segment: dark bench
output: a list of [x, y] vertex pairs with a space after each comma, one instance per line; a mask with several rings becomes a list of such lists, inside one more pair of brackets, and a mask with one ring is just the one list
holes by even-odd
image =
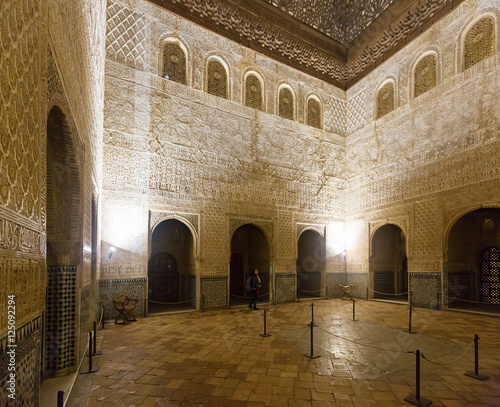
[[118, 311], [118, 315], [115, 320], [115, 324], [119, 323], [118, 321], [121, 317], [123, 320], [120, 324], [125, 324], [129, 321], [136, 321], [136, 319], [133, 312], [139, 300], [135, 299], [132, 299], [125, 295], [121, 295], [113, 300], [114, 308]]

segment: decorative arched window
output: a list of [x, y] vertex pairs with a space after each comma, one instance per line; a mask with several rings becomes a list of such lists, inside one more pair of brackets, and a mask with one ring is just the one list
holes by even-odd
[[307, 123], [308, 125], [316, 128], [321, 129], [321, 116], [322, 112], [320, 102], [314, 97], [309, 97], [307, 101]]
[[395, 109], [394, 83], [391, 81], [384, 84], [379, 90], [377, 94], [377, 118], [380, 118], [388, 113], [389, 113]]
[[278, 102], [278, 114], [279, 116], [290, 120], [294, 120], [294, 97], [291, 89], [287, 86], [283, 86], [279, 89]]
[[228, 77], [226, 69], [222, 62], [216, 58], [209, 58], [207, 65], [207, 93], [224, 98], [228, 99], [228, 84], [227, 77]]
[[162, 76], [167, 79], [183, 84], [186, 84], [186, 56], [185, 52], [178, 42], [168, 41], [163, 45], [163, 71]]
[[464, 39], [464, 71], [484, 59], [493, 55], [494, 53], [494, 22], [492, 18], [486, 17], [475, 23], [467, 32]]
[[263, 100], [262, 91], [262, 85], [260, 79], [254, 74], [250, 74], [246, 77], [245, 84], [245, 105], [262, 111]]
[[417, 64], [414, 71], [414, 97], [418, 97], [429, 90], [433, 88], [437, 85], [437, 79], [436, 58], [434, 54], [430, 54], [423, 57]]

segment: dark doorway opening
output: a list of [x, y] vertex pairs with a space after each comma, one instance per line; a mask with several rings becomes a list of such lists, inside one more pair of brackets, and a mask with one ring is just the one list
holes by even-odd
[[447, 295], [449, 308], [470, 311], [500, 314], [500, 262], [499, 258], [500, 238], [500, 208], [483, 208], [471, 212], [463, 216], [454, 224], [449, 233], [447, 261], [445, 265], [448, 286]]
[[247, 305], [250, 301], [251, 293], [246, 290], [245, 283], [247, 278], [252, 275], [254, 268], [258, 268], [262, 284], [261, 290], [259, 290], [259, 303], [268, 303], [270, 294], [270, 271], [269, 250], [267, 241], [264, 235], [260, 229], [250, 224], [246, 224], [237, 229], [233, 235], [231, 242], [230, 281], [230, 306], [236, 306]]
[[398, 302], [408, 302], [408, 265], [406, 253], [406, 241], [404, 233], [398, 226], [392, 224], [388, 224], [381, 227], [375, 232], [372, 242], [372, 252], [370, 258], [371, 293], [369, 297], [375, 299], [388, 300]]
[[175, 219], [170, 219], [162, 222], [154, 229], [151, 242], [151, 254], [148, 266], [148, 313], [156, 313], [191, 310], [196, 308], [196, 282], [194, 248], [194, 242], [191, 231], [184, 223]]
[[298, 242], [298, 254], [296, 268], [297, 275], [296, 290], [297, 298], [309, 298], [326, 297], [325, 255], [325, 249], [324, 240], [319, 233], [311, 230], [306, 230], [301, 235]]

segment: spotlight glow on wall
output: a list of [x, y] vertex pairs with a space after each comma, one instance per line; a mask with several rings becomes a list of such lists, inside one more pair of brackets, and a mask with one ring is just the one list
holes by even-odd
[[344, 222], [338, 221], [327, 225], [326, 236], [327, 256], [331, 257], [339, 255], [345, 251], [345, 227]]
[[141, 240], [143, 235], [147, 228], [143, 221], [142, 207], [137, 208], [122, 206], [124, 207], [113, 206], [110, 210], [103, 213], [103, 225], [102, 230], [103, 240], [112, 246], [121, 249], [131, 251], [141, 251]]

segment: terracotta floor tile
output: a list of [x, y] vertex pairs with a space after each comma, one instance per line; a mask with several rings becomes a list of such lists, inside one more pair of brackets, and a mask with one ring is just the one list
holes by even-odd
[[98, 334], [104, 338], [101, 346], [103, 354], [95, 357], [99, 372], [78, 377], [67, 407], [188, 407], [202, 405], [206, 407], [320, 407], [341, 406], [364, 407], [397, 407], [409, 405], [404, 398], [415, 391], [415, 353], [417, 348], [427, 357], [421, 361], [421, 396], [431, 399], [436, 407], [497, 406], [500, 399], [500, 347], [481, 343], [481, 371], [492, 376], [483, 382], [464, 376], [464, 372], [474, 368], [473, 349], [466, 351], [475, 332], [485, 341], [495, 342], [500, 328], [500, 319], [478, 315], [418, 309], [412, 325], [417, 334], [413, 335], [404, 332], [408, 324], [407, 306], [373, 301], [357, 301], [357, 322], [351, 322], [351, 304], [337, 299], [315, 302], [314, 352], [321, 357], [313, 359], [304, 357], [310, 350], [310, 337], [311, 301], [269, 306], [267, 330], [272, 336], [265, 338], [260, 337], [262, 312], [237, 309], [184, 314], [170, 314], [141, 319], [132, 324], [120, 325], [109, 324]]

